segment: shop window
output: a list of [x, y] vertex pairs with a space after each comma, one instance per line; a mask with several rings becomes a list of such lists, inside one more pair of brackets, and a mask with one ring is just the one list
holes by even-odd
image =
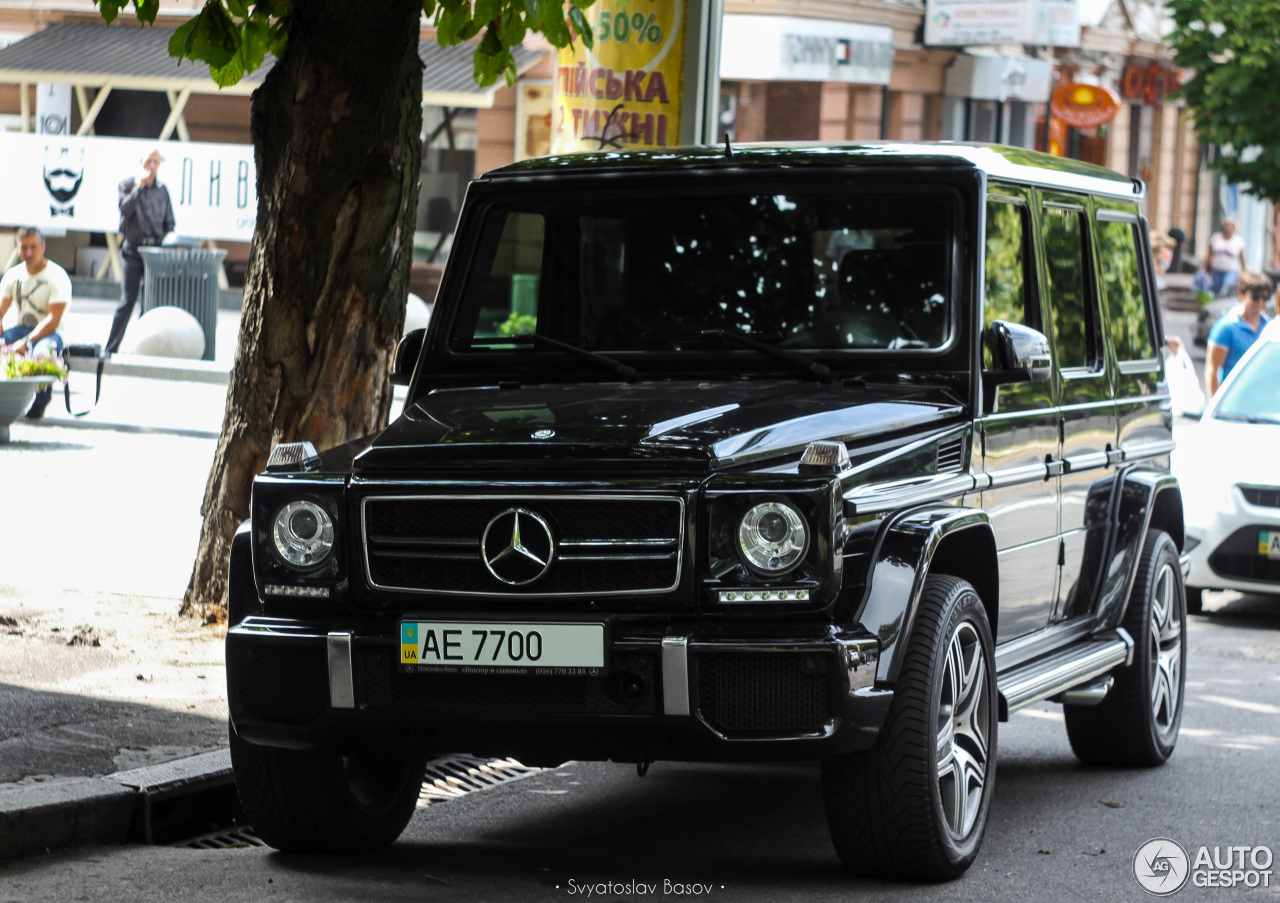
[[454, 228], [466, 186], [475, 177], [476, 112], [472, 109], [426, 106], [424, 110], [423, 146], [417, 216], [414, 243], [414, 263], [443, 264], [451, 247]]

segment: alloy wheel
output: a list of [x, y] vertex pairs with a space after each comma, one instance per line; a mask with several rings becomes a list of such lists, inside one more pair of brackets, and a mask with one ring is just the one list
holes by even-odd
[[950, 833], [957, 839], [965, 838], [972, 829], [980, 812], [989, 764], [990, 707], [988, 700], [987, 683], [990, 678], [978, 633], [971, 622], [963, 621], [956, 626], [948, 643], [938, 709], [936, 739], [937, 780], [944, 819]]

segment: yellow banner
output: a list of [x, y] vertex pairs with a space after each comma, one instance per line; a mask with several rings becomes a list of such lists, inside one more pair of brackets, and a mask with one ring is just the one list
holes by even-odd
[[683, 0], [599, 0], [585, 13], [594, 33], [594, 47], [588, 50], [579, 36], [571, 46], [558, 51], [553, 114], [551, 152], [556, 153], [606, 149], [673, 146], [680, 143], [685, 35], [685, 5]]

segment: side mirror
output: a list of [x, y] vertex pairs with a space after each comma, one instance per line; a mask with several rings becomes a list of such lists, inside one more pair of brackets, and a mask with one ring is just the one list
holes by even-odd
[[410, 383], [414, 368], [421, 354], [426, 333], [426, 329], [416, 329], [402, 337], [395, 351], [390, 374], [392, 384], [406, 386]]
[[988, 329], [988, 337], [993, 354], [995, 369], [983, 372], [984, 382], [993, 385], [1018, 382], [1046, 381], [1051, 373], [1051, 355], [1049, 342], [1046, 336], [1038, 331], [1024, 325], [996, 319]]

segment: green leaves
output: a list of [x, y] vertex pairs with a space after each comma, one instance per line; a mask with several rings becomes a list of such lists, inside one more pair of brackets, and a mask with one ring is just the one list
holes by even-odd
[[1180, 91], [1195, 116], [1197, 137], [1203, 143], [1220, 147], [1214, 165], [1231, 181], [1251, 183], [1251, 194], [1280, 202], [1280, 118], [1274, 114], [1275, 87], [1280, 81], [1280, 0], [1170, 0], [1168, 7], [1175, 25], [1168, 38], [1178, 65], [1194, 71], [1194, 77]]
[[[208, 63], [213, 81], [224, 87], [234, 84], [263, 64], [268, 53], [278, 55], [282, 53], [287, 39], [287, 22], [292, 0], [207, 0], [200, 13], [177, 28], [169, 43], [170, 56]], [[153, 25], [159, 6], [159, 0], [94, 0], [108, 25], [132, 2], [139, 21]]]
[[[511, 49], [519, 45], [531, 31], [542, 34], [554, 47], [565, 47], [578, 37], [590, 48], [595, 37], [584, 13], [595, 0], [564, 4], [563, 0], [422, 0], [422, 12], [434, 21], [441, 47], [469, 41], [484, 32], [475, 49], [474, 76], [481, 86], [492, 85], [500, 75], [508, 86], [514, 85], [517, 73]], [[207, 0], [199, 14], [178, 28], [169, 43], [170, 56], [208, 63], [213, 81], [226, 88], [261, 67], [269, 54], [279, 57], [287, 44], [293, 0]], [[139, 21], [153, 24], [161, 0], [94, 0], [104, 20], [110, 23], [132, 3]]]

